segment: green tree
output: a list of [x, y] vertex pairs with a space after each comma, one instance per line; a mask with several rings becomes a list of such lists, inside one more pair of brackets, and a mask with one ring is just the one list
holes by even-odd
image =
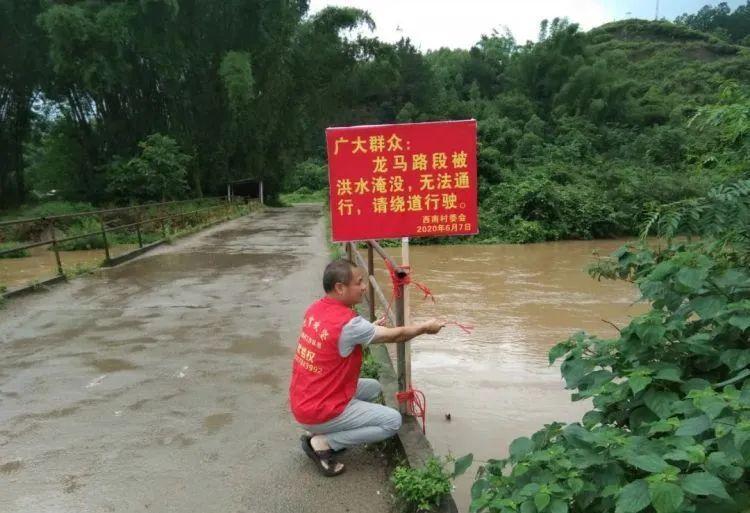
[[706, 5], [698, 12], [694, 14], [685, 13], [677, 18], [676, 22], [704, 32], [709, 32], [723, 39], [748, 46], [750, 42], [750, 2], [739, 6], [732, 12], [727, 2], [722, 2], [715, 6]]
[[702, 106], [690, 121], [690, 125], [696, 129], [699, 135], [704, 141], [700, 148], [701, 163], [707, 166], [718, 165], [722, 174], [734, 175], [747, 173], [747, 163], [750, 158], [750, 93], [746, 88], [742, 88], [737, 82], [731, 81], [723, 85], [720, 90], [720, 104]]
[[35, 21], [44, 6], [42, 0], [0, 0], [0, 209], [15, 205], [24, 199], [27, 187], [25, 180], [24, 144], [30, 137], [34, 114], [33, 109], [34, 102], [38, 99], [40, 88], [46, 77], [45, 58], [46, 44]]
[[140, 202], [176, 200], [184, 198], [188, 190], [187, 177], [187, 167], [191, 159], [189, 155], [182, 153], [176, 141], [170, 137], [159, 134], [153, 134], [140, 143], [141, 154], [131, 159], [126, 163], [112, 166], [107, 186], [110, 193], [122, 201], [135, 200]]

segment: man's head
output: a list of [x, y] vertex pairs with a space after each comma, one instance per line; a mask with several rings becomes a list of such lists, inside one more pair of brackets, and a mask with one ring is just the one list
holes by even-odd
[[342, 259], [337, 259], [328, 264], [324, 271], [323, 280], [323, 286], [325, 291], [328, 296], [338, 300], [347, 305], [352, 306], [361, 302], [364, 295], [367, 289], [367, 283], [363, 271], [346, 260]]

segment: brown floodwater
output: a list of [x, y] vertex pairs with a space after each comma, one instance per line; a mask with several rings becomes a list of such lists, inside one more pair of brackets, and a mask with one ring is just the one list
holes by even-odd
[[[57, 266], [54, 253], [47, 245], [28, 250], [29, 256], [21, 258], [8, 258], [0, 259], [0, 284], [10, 289], [18, 288], [36, 282], [55, 277], [57, 273]], [[60, 257], [63, 268], [67, 273], [82, 267], [87, 268], [99, 266], [105, 259], [104, 249], [93, 249], [95, 250], [60, 251]], [[110, 246], [110, 256], [113, 258], [137, 248], [137, 245], [128, 244]]]
[[472, 451], [476, 462], [465, 476], [457, 481], [455, 496], [461, 511], [467, 511], [470, 501], [470, 488], [478, 464], [489, 459], [506, 457], [510, 442], [520, 436], [529, 436], [551, 421], [576, 422], [591, 406], [587, 403], [572, 403], [560, 375], [559, 365], [549, 366], [547, 353], [554, 344], [581, 330], [603, 336], [613, 336], [617, 331], [604, 320], [621, 327], [645, 308], [640, 304], [632, 305], [639, 298], [636, 288], [626, 282], [596, 281], [584, 272], [595, 249], [605, 256], [625, 241], [569, 241], [525, 245], [457, 246], [412, 246], [410, 255], [414, 279], [427, 285], [436, 296], [437, 302], [423, 301], [418, 289], [411, 288], [412, 321], [443, 317], [476, 327], [470, 335], [455, 326], [448, 326], [438, 335], [421, 337], [412, 343], [412, 374], [414, 386], [425, 393], [427, 401], [427, 435], [437, 454], [461, 456]]

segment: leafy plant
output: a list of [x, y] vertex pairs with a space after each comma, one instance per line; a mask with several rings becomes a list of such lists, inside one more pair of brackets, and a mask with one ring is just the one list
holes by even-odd
[[750, 91], [745, 87], [741, 87], [738, 82], [731, 80], [721, 85], [718, 103], [701, 106], [690, 120], [690, 126], [696, 129], [706, 153], [696, 152], [694, 157], [704, 170], [713, 170], [727, 176], [735, 176], [744, 174], [747, 170], [746, 164], [750, 154]]
[[409, 511], [433, 511], [437, 508], [444, 497], [451, 493], [452, 485], [451, 481], [466, 471], [470, 466], [473, 460], [473, 455], [469, 454], [454, 461], [453, 473], [446, 471], [445, 466], [451, 461], [448, 457], [444, 460], [433, 457], [427, 460], [424, 466], [420, 468], [413, 468], [406, 466], [398, 466], [394, 471], [391, 479], [393, 483], [398, 497]]
[[376, 361], [368, 347], [364, 352], [364, 356], [361, 368], [360, 375], [361, 377], [368, 378], [378, 379], [380, 372], [380, 364]]

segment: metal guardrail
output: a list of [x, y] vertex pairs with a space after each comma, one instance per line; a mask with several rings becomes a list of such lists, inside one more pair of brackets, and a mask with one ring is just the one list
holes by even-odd
[[[42, 246], [50, 245], [54, 251], [58, 275], [64, 275], [62, 264], [59, 245], [63, 243], [75, 240], [101, 236], [103, 241], [105, 254], [105, 264], [112, 260], [110, 253], [110, 245], [107, 237], [108, 233], [135, 227], [139, 248], [144, 248], [143, 237], [141, 227], [149, 224], [160, 223], [163, 240], [167, 237], [166, 221], [218, 209], [228, 209], [233, 203], [225, 197], [216, 197], [147, 204], [127, 207], [92, 211], [44, 217], [30, 218], [1, 222], [0, 228], [17, 225], [32, 223], [41, 223], [47, 225], [52, 239], [21, 245], [0, 251], [0, 256]], [[65, 220], [85, 217], [95, 217], [99, 220], [100, 230], [93, 232], [57, 239], [55, 232], [55, 221]], [[110, 227], [106, 226], [105, 216], [109, 214], [126, 212], [129, 211], [138, 211], [138, 221], [131, 223]], [[180, 204], [220, 200], [220, 204], [186, 212], [164, 214], [164, 207]], [[158, 217], [145, 219], [141, 218], [142, 211], [155, 208], [159, 210]]]
[[143, 210], [154, 207], [163, 207], [169, 205], [173, 205], [200, 201], [221, 200], [227, 199], [224, 195], [213, 197], [197, 198], [185, 200], [179, 200], [167, 202], [162, 202], [107, 209], [89, 211], [31, 218], [25, 218], [14, 220], [4, 221], [0, 221], [0, 227], [3, 227], [34, 222], [51, 221], [96, 215], [103, 215], [134, 210]]
[[[374, 239], [365, 242], [367, 246], [367, 261], [361, 256], [354, 242], [348, 242], [344, 244], [348, 260], [354, 264], [367, 270], [369, 283], [367, 299], [369, 320], [373, 323], [376, 319], [376, 297], [381, 302], [390, 322], [395, 326], [404, 326], [405, 313], [404, 290], [403, 282], [396, 284], [396, 291], [393, 303], [393, 310], [389, 309], [390, 304], [375, 278], [374, 253], [378, 254], [396, 274], [402, 277], [409, 274], [409, 270], [397, 264]], [[397, 358], [396, 367], [399, 392], [404, 392], [407, 388], [406, 344], [396, 344]], [[399, 403], [400, 412], [405, 413], [406, 409], [406, 403]]]

